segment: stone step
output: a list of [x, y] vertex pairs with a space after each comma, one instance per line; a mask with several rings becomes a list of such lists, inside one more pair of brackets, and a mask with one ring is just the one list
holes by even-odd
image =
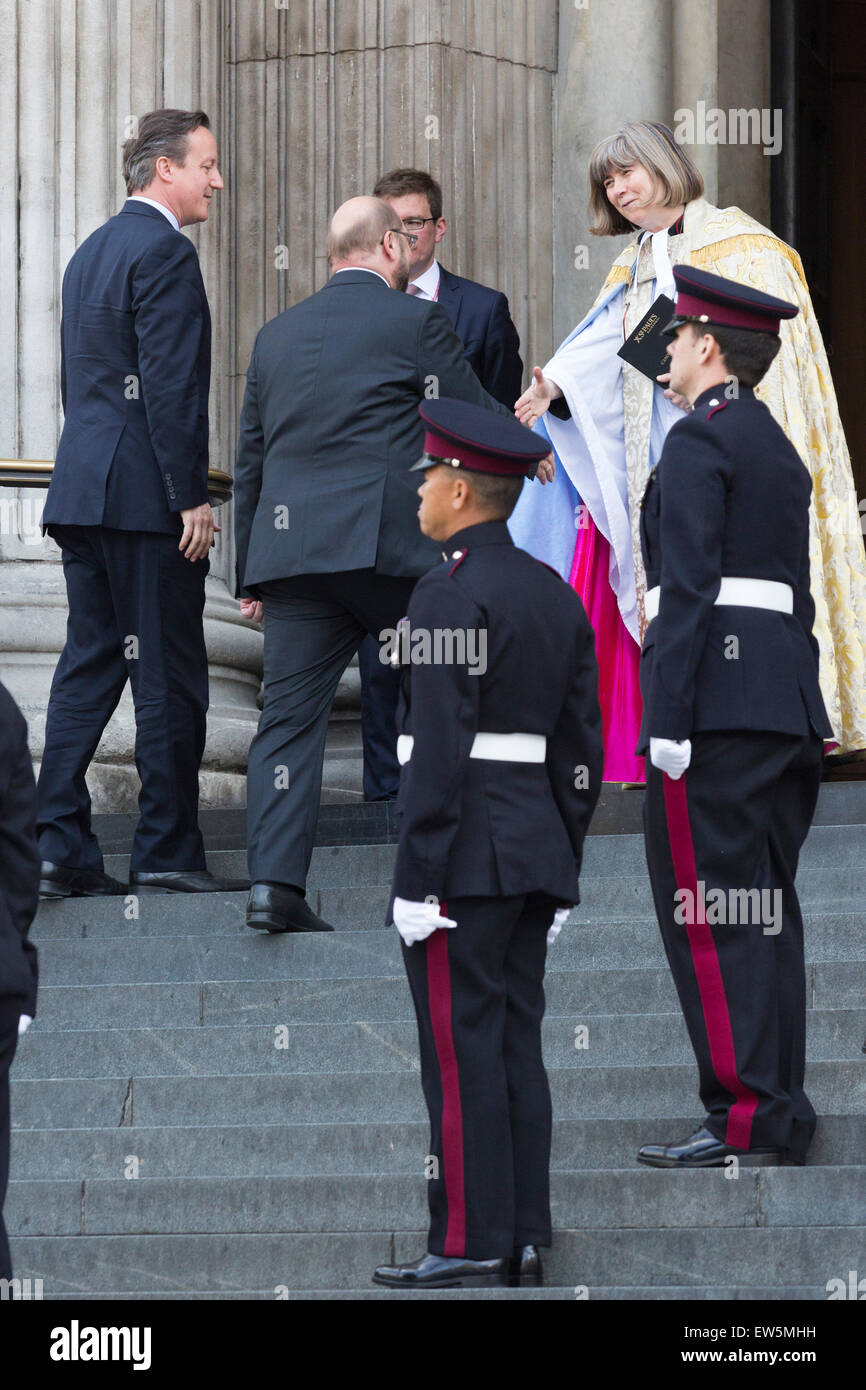
[[[15, 1130], [12, 1136], [12, 1171], [22, 1178], [63, 1180], [117, 1179], [125, 1174], [130, 1153], [139, 1159], [142, 1179], [222, 1176], [244, 1181], [247, 1176], [323, 1176], [371, 1174], [419, 1174], [429, 1147], [429, 1124], [421, 1120], [395, 1123], [277, 1124], [179, 1125]], [[643, 1119], [553, 1119], [552, 1170], [606, 1170], [633, 1166], [638, 1148], [645, 1142], [686, 1137], [694, 1128], [697, 1103], [692, 1112], [662, 1121]], [[809, 1166], [860, 1163], [866, 1155], [866, 1115], [822, 1115], [809, 1154]]]
[[[306, 1301], [362, 1301], [394, 1298], [398, 1299], [496, 1301], [528, 1300], [533, 1301], [574, 1301], [575, 1290], [544, 1287], [540, 1289], [438, 1290], [419, 1293], [391, 1291], [371, 1285], [370, 1290], [314, 1291], [278, 1289], [219, 1291], [162, 1290], [157, 1292], [126, 1292], [74, 1293], [75, 1302], [152, 1301]], [[763, 1298], [784, 1296], [757, 1289], [753, 1294], [743, 1292], [742, 1297]], [[52, 1294], [43, 1292], [44, 1301], [66, 1301], [71, 1296], [67, 1293]], [[593, 1291], [593, 1298], [626, 1296], [619, 1291], [607, 1293]], [[819, 1297], [810, 1290], [800, 1295], [795, 1290], [791, 1297]], [[649, 1295], [654, 1298], [668, 1297], [667, 1290]]]
[[[17, 1079], [108, 1076], [153, 1076], [276, 1075], [353, 1070], [378, 1073], [403, 1070], [417, 1059], [417, 1028], [413, 1020], [296, 1023], [275, 1016], [271, 1023], [182, 1028], [57, 1029], [35, 1025], [20, 1042], [15, 1062]], [[681, 1013], [663, 1014], [597, 1014], [549, 1016], [544, 1021], [542, 1033], [546, 1065], [582, 1071], [589, 1067], [628, 1067], [686, 1064], [693, 1055]], [[862, 1010], [811, 1010], [806, 1052], [809, 1061], [854, 1061], [861, 1057], [866, 1019]]]
[[[379, 978], [400, 976], [404, 969], [396, 929], [329, 933], [272, 935], [239, 927], [236, 934], [217, 934], [144, 936], [132, 921], [107, 938], [42, 940], [34, 931], [34, 940], [40, 948], [40, 978], [42, 985], [118, 985], [126, 983], [270, 981]], [[666, 961], [657, 923], [648, 918], [614, 924], [595, 924], [590, 928], [568, 924], [548, 955], [548, 971], [617, 970], [627, 961], [631, 968], [662, 969]], [[863, 962], [866, 958], [866, 915], [850, 913], [807, 919], [805, 941], [806, 962]]]
[[[69, 1236], [19, 1237], [12, 1241], [13, 1266], [18, 1279], [41, 1278], [48, 1293], [68, 1295], [151, 1290], [226, 1292], [250, 1288], [287, 1290], [369, 1289], [371, 1272], [378, 1264], [415, 1260], [426, 1246], [426, 1229], [394, 1232], [390, 1227], [379, 1232], [262, 1234]], [[808, 1226], [792, 1228], [717, 1228], [709, 1239], [704, 1229], [650, 1230], [558, 1230], [545, 1265], [550, 1285], [583, 1289], [612, 1288], [718, 1287], [722, 1271], [728, 1285], [772, 1290], [795, 1286], [825, 1290], [829, 1280], [861, 1267], [865, 1233], [863, 1227]]]
[[[376, 884], [384, 886], [390, 884], [396, 853], [396, 845], [392, 843], [352, 844], [314, 847], [307, 882], [315, 888]], [[213, 872], [236, 876], [248, 877], [246, 851], [243, 846], [211, 852], [207, 856], [208, 868]], [[126, 881], [129, 859], [128, 854], [113, 854], [104, 856], [106, 871]]]
[[[587, 836], [582, 866], [582, 882], [589, 878], [619, 875], [646, 875], [646, 863], [643, 834], [595, 834]], [[866, 846], [866, 825], [812, 826], [801, 855], [801, 869], [855, 867], [861, 862]], [[397, 847], [392, 843], [353, 844], [317, 847], [314, 851], [309, 880], [314, 886], [323, 886], [316, 876], [328, 871], [328, 865], [350, 863], [356, 864], [364, 875], [385, 873], [385, 878], [357, 879], [372, 882], [389, 881]], [[208, 850], [208, 866], [213, 873], [229, 876], [248, 876], [245, 841], [237, 846]], [[105, 856], [106, 871], [125, 880], [129, 865], [128, 854], [113, 853]]]
[[[406, 1020], [414, 1018], [408, 984], [404, 973], [313, 983], [305, 980], [141, 983], [118, 985], [44, 985], [40, 988], [38, 1029], [177, 1028], [205, 1025], [273, 1024], [276, 1019], [297, 1024], [304, 1022]], [[545, 985], [548, 1016], [605, 1014], [676, 1013], [678, 1008], [676, 992], [669, 969], [548, 970]], [[807, 968], [807, 1006], [812, 1009], [860, 1009], [866, 999], [866, 961], [811, 963]]]
[[[598, 1301], [809, 1301], [826, 1300], [828, 1291], [822, 1286], [788, 1286], [787, 1287], [739, 1286], [703, 1286], [697, 1290], [689, 1286], [669, 1287], [595, 1288], [580, 1297]], [[372, 1286], [363, 1290], [293, 1290], [284, 1295], [288, 1301], [380, 1301], [393, 1300], [498, 1301], [502, 1300], [561, 1301], [576, 1302], [576, 1289], [545, 1286], [541, 1289], [433, 1291], [422, 1293], [393, 1290]], [[260, 1293], [223, 1295], [205, 1294], [154, 1294], [141, 1296], [148, 1299], [177, 1298], [274, 1298], [273, 1290]], [[111, 1293], [89, 1297], [131, 1299], [138, 1295]]]
[[[395, 834], [398, 822], [395, 803], [360, 803], [354, 794], [342, 803], [332, 801], [320, 806], [316, 832], [316, 845], [382, 843]], [[604, 784], [588, 834], [642, 834], [643, 791], [632, 789], [624, 790], [617, 784]], [[866, 824], [866, 786], [860, 781], [825, 783], [821, 786], [813, 826]], [[246, 808], [213, 808], [200, 811], [200, 823], [207, 851], [228, 848], [243, 849], [246, 842]], [[127, 853], [138, 820], [134, 813], [95, 814], [92, 826], [105, 853]]]
[[[65, 936], [166, 935], [213, 935], [245, 930], [246, 892], [219, 894], [160, 894], [57, 900], [42, 903], [32, 930], [33, 941]], [[568, 918], [573, 925], [586, 926], [656, 920], [649, 880], [644, 876], [583, 880], [581, 887], [581, 901]], [[311, 908], [338, 930], [388, 930], [390, 890], [386, 885], [359, 886], [310, 889], [307, 896]], [[803, 870], [797, 881], [803, 915], [813, 919], [825, 916], [864, 915], [863, 897], [855, 870]], [[768, 896], [740, 906], [732, 902], [730, 913], [747, 911], [749, 923], [757, 916], [759, 924], [778, 930], [781, 921], [774, 899]]]
[[[168, 1290], [142, 1292], [116, 1291], [93, 1293], [76, 1292], [75, 1301], [275, 1301], [276, 1296], [285, 1301], [471, 1301], [576, 1301], [575, 1288], [546, 1286], [539, 1289], [488, 1289], [434, 1290], [419, 1292], [391, 1290], [372, 1285], [368, 1288], [355, 1290], [287, 1290], [282, 1286], [275, 1295], [274, 1289], [260, 1290], [213, 1291]], [[782, 1286], [773, 1288], [739, 1285], [735, 1286], [702, 1286], [698, 1291], [688, 1286], [676, 1286], [592, 1288], [591, 1301], [815, 1301], [828, 1299], [824, 1286]], [[53, 1294], [44, 1292], [45, 1302], [69, 1299], [68, 1293]]]
[[[419, 1072], [410, 1065], [405, 1071], [191, 1076], [164, 1075], [111, 1078], [16, 1080], [13, 1072], [13, 1124], [16, 1129], [89, 1128], [191, 1124], [278, 1124], [355, 1122], [362, 1115], [369, 1124], [421, 1121], [425, 1115]], [[695, 1065], [687, 1065], [549, 1068], [554, 1111], [559, 1119], [646, 1118], [667, 1128], [668, 1118], [700, 1114]], [[806, 1087], [818, 1114], [857, 1115], [866, 1112], [866, 1063], [859, 1061], [816, 1061], [807, 1066]]]
[[[422, 1229], [427, 1219], [427, 1187], [421, 1172], [414, 1175], [355, 1175], [295, 1177], [193, 1178], [10, 1182], [4, 1212], [9, 1234], [14, 1236], [219, 1234], [331, 1233]], [[558, 1172], [551, 1175], [551, 1212], [554, 1229], [652, 1230], [681, 1228], [728, 1229], [813, 1227], [816, 1209], [826, 1226], [866, 1228], [866, 1166], [812, 1168], [742, 1169], [734, 1180], [720, 1169], [672, 1174], [657, 1170], [635, 1168], [600, 1172]]]

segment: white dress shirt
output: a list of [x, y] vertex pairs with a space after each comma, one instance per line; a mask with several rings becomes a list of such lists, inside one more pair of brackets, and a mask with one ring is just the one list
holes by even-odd
[[435, 257], [430, 267], [417, 279], [410, 282], [412, 287], [411, 292], [417, 296], [430, 300], [434, 300], [438, 298], [441, 274], [439, 265]]
[[147, 204], [159, 210], [176, 230], [180, 231], [179, 223], [174, 213], [166, 206], [153, 199], [137, 194], [129, 195], [128, 201], [133, 199]]
[[366, 272], [378, 276], [390, 289], [392, 287], [384, 276], [368, 267], [358, 266], [348, 266], [346, 267], [341, 267], [338, 271], [334, 272], [335, 275], [349, 271], [353, 271], [362, 270]]

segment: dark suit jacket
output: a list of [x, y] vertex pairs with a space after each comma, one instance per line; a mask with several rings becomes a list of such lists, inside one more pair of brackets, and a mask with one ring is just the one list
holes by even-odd
[[510, 414], [485, 392], [464, 359], [461, 346], [441, 305], [392, 290], [380, 276], [360, 268], [337, 272], [319, 292], [267, 323], [257, 336], [247, 376], [234, 487], [238, 590], [253, 594], [256, 585], [280, 577], [371, 568], [384, 575], [412, 577], [426, 572], [441, 551], [421, 534], [417, 519], [419, 475], [407, 472], [423, 453], [424, 431], [417, 407], [426, 396], [455, 397]]
[[[517, 895], [543, 890], [564, 904], [576, 904], [584, 838], [601, 788], [603, 753], [594, 634], [579, 597], [557, 574], [514, 545], [504, 521], [474, 525], [450, 537], [444, 547], [450, 557], [418, 581], [409, 604], [408, 654], [413, 653], [412, 632], [479, 634], [461, 663], [459, 648], [440, 647], [439, 660], [415, 661], [402, 669], [397, 732], [414, 736], [413, 756], [403, 767], [398, 800], [399, 840], [393, 885], [394, 895], [422, 903], [430, 894], [445, 903], [449, 897]], [[540, 734], [548, 739], [546, 762], [535, 764], [474, 759], [468, 755], [477, 732]], [[456, 563], [452, 556], [463, 549], [465, 557]]]
[[519, 336], [510, 315], [508, 300], [503, 293], [466, 278], [460, 277], [440, 266], [440, 289], [438, 301], [447, 312], [463, 345], [466, 359], [486, 390], [513, 412], [513, 407], [523, 390], [523, 364], [519, 353], [520, 343]]
[[210, 316], [195, 247], [156, 208], [130, 198], [118, 214], [89, 236], [71, 258], [62, 281], [61, 384], [65, 420], [43, 515], [43, 524], [99, 525], [127, 530], [181, 533], [180, 511], [207, 501]]
[[27, 940], [27, 933], [37, 910], [40, 861], [35, 831], [36, 815], [36, 791], [32, 765], [27, 743], [27, 725], [16, 704], [4, 686], [0, 685], [0, 999], [20, 1000], [21, 1011], [36, 1016], [37, 956], [35, 947]]
[[[670, 429], [657, 470], [650, 477], [641, 508], [641, 540], [648, 587], [661, 586], [660, 612], [647, 628], [641, 656], [641, 686], [645, 707], [637, 752], [647, 752], [650, 736], [681, 740], [695, 732], [737, 729], [832, 736], [818, 680], [818, 645], [812, 633], [814, 610], [809, 578], [809, 507], [811, 480], [802, 460], [766, 406], [742, 385], [738, 399], [727, 400], [721, 385], [700, 395], [692, 412]], [[748, 577], [783, 582], [794, 588], [794, 614], [737, 606], [714, 606], [722, 577]]]

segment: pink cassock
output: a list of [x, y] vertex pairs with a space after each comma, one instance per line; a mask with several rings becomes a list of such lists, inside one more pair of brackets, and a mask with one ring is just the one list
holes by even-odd
[[609, 581], [610, 545], [586, 513], [578, 532], [569, 581], [581, 598], [594, 631], [599, 672], [599, 697], [602, 714], [604, 754], [603, 781], [608, 782], [645, 782], [644, 758], [634, 752], [638, 740], [642, 711], [639, 677], [640, 649], [625, 627], [620, 615], [617, 599]]

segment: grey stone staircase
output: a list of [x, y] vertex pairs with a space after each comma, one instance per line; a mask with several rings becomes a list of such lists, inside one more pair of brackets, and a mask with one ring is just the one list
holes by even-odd
[[[342, 844], [317, 847], [310, 876], [312, 905], [339, 928], [334, 936], [270, 937], [244, 928], [245, 895], [142, 896], [135, 919], [122, 899], [44, 903], [34, 927], [43, 980], [37, 1021], [22, 1041], [13, 1071], [13, 1155], [6, 1211], [17, 1278], [42, 1279], [45, 1298], [216, 1299], [363, 1299], [399, 1297], [369, 1283], [375, 1264], [419, 1255], [425, 1247], [426, 1203], [423, 1170], [428, 1138], [417, 1065], [415, 1028], [395, 931], [384, 926], [393, 844]], [[862, 867], [866, 857], [866, 784], [825, 784], [798, 880], [806, 920], [809, 994], [809, 1090], [821, 1118], [809, 1167], [672, 1174], [638, 1167], [634, 1152], [644, 1140], [683, 1136], [699, 1116], [695, 1069], [654, 920], [639, 825], [640, 792], [606, 793], [587, 842], [580, 905], [550, 954], [544, 1039], [555, 1113], [552, 1188], [555, 1241], [546, 1261], [546, 1289], [427, 1295], [434, 1298], [671, 1299], [825, 1299], [828, 1280], [866, 1271], [866, 941]], [[240, 815], [210, 813], [210, 867], [229, 874], [245, 872]], [[343, 824], [332, 806], [323, 838], [394, 838], [390, 807], [357, 808]], [[121, 844], [123, 821], [103, 829]], [[106, 867], [121, 873], [127, 862], [112, 854]]]

